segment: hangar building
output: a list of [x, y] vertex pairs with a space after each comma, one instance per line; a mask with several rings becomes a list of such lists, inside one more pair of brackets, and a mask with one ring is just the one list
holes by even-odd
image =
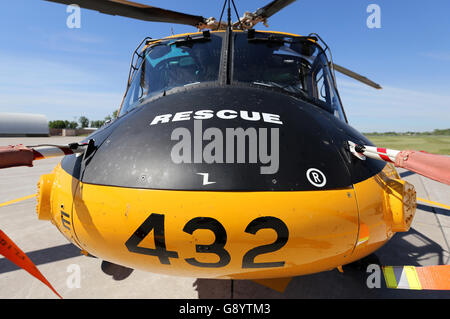
[[45, 115], [36, 114], [18, 113], [0, 113], [0, 137], [31, 136], [49, 136], [49, 130], [48, 123], [47, 119]]

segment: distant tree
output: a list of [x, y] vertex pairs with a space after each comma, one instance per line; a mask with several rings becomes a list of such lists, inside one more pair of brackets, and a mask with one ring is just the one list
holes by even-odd
[[85, 128], [89, 126], [89, 119], [87, 117], [83, 116], [81, 116], [78, 120], [78, 121], [80, 124], [81, 128]]
[[75, 121], [66, 121], [67, 123], [66, 128], [72, 129], [76, 129], [78, 127], [78, 123]]
[[67, 124], [66, 121], [60, 120], [56, 120], [54, 121], [49, 121], [48, 126], [49, 124], [49, 128], [56, 129], [62, 129], [66, 128]]
[[433, 132], [434, 135], [450, 135], [450, 129], [435, 129]]
[[78, 127], [78, 123], [74, 121], [60, 120], [57, 120], [53, 121], [49, 121], [49, 128], [58, 129], [64, 129], [66, 128], [71, 129], [75, 129]]
[[115, 110], [112, 115], [113, 118], [117, 118], [118, 114], [118, 110]]
[[90, 122], [90, 126], [95, 128], [99, 128], [106, 122], [102, 120], [98, 120], [96, 121], [92, 121]]

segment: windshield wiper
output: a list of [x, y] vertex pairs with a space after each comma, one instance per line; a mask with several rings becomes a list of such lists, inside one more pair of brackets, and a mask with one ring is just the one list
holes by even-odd
[[178, 48], [178, 46], [183, 46], [191, 44], [195, 42], [203, 42], [210, 41], [211, 39], [210, 31], [208, 30], [202, 32], [202, 35], [194, 37], [192, 37], [189, 35], [184, 38], [185, 39], [180, 39], [175, 41], [170, 44], [171, 45], [175, 44]]
[[251, 43], [265, 43], [278, 44], [282, 45], [285, 43], [291, 42], [284, 38], [280, 37], [275, 37], [271, 35], [270, 36], [263, 38], [248, 38], [248, 42]]
[[278, 91], [285, 93], [288, 93], [295, 96], [309, 101], [313, 101], [313, 99], [305, 92], [299, 89], [293, 89], [293, 85], [288, 85], [284, 86], [279, 84], [275, 82], [262, 82], [254, 81], [256, 82], [252, 82], [252, 84], [260, 86], [263, 86], [275, 89]]
[[[317, 37], [313, 36], [299, 36], [295, 37], [277, 36], [270, 34], [268, 36], [264, 37], [256, 37], [256, 31], [255, 33], [254, 29], [252, 33], [249, 29], [247, 36], [248, 42], [251, 43], [269, 43], [278, 44], [282, 45], [286, 43], [294, 43], [303, 41], [307, 40], [311, 40], [316, 42], [318, 41]], [[264, 35], [264, 33], [263, 33], [259, 33], [257, 34]]]
[[333, 114], [333, 110], [331, 110], [329, 105], [326, 103], [316, 98], [309, 96], [305, 91], [301, 90], [289, 90], [288, 88], [293, 86], [283, 86], [273, 82], [260, 82], [254, 81], [256, 82], [252, 82], [252, 84], [260, 86], [264, 86], [282, 93], [288, 94], [295, 97], [303, 100], [315, 105], [328, 112], [332, 114]]

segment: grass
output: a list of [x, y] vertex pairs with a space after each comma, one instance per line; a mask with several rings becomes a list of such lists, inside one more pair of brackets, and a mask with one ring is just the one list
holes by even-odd
[[366, 134], [365, 136], [377, 146], [382, 147], [389, 148], [397, 150], [413, 150], [424, 151], [436, 154], [450, 155], [450, 135], [424, 135], [414, 136], [400, 135], [402, 136], [376, 135]]

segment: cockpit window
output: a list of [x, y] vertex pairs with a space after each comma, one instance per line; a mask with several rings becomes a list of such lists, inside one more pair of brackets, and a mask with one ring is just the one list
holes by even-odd
[[264, 87], [278, 88], [309, 100], [313, 102], [339, 118], [345, 121], [345, 117], [336, 91], [326, 55], [319, 46], [309, 40], [303, 38], [280, 35], [271, 35], [263, 33], [256, 33], [254, 38], [249, 39], [247, 33], [236, 33], [234, 43], [233, 76], [233, 81], [245, 82]]
[[211, 82], [218, 81], [222, 41], [222, 37], [212, 34], [209, 39], [195, 38], [186, 40], [185, 38], [176, 38], [160, 42], [147, 48], [145, 52], [139, 68], [135, 73], [126, 94], [121, 110], [120, 115], [124, 114], [141, 103], [143, 98], [174, 88], [190, 85], [203, 82]]

